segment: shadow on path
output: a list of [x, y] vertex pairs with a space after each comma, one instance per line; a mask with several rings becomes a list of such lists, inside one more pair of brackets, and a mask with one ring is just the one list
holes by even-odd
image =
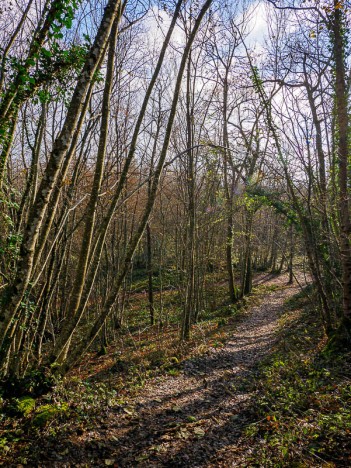
[[[278, 320], [283, 310], [283, 302], [298, 291], [297, 286], [290, 286], [268, 293], [261, 305], [252, 307], [243, 317], [231, 339], [220, 349], [214, 349], [205, 355], [185, 361], [181, 375], [174, 377], [160, 377], [149, 382], [130, 403], [131, 410], [128, 415], [123, 408], [116, 406], [107, 413], [105, 420], [81, 435], [73, 434], [64, 441], [59, 443], [50, 438], [39, 441], [32, 448], [34, 466], [50, 467], [61, 466], [104, 466], [109, 465], [118, 467], [151, 466], [178, 467], [247, 466], [252, 448], [246, 446], [244, 442], [246, 425], [253, 423], [250, 407], [255, 395], [250, 392], [249, 378], [255, 378], [258, 363], [274, 346]], [[284, 285], [285, 280], [274, 276], [269, 283]]]

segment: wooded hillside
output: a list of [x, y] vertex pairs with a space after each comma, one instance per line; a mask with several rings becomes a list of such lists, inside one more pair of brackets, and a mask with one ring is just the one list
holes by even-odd
[[[4, 399], [41, 396], [55, 387], [65, 376], [114, 353], [115, 375], [125, 372], [125, 341], [147, 333], [155, 348], [154, 365], [160, 368], [173, 357], [177, 366], [203, 338], [207, 341], [216, 326], [225, 326], [249, 303], [264, 275], [285, 275], [286, 284], [305, 290], [317, 324], [316, 345], [346, 363], [351, 341], [351, 293], [350, 130], [350, 4], [346, 1], [306, 1], [132, 0], [5, 0], [0, 7], [0, 376]], [[220, 339], [230, 339], [234, 329]]]

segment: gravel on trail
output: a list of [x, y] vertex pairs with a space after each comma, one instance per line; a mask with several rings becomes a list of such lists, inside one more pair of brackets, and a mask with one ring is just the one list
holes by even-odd
[[259, 304], [249, 307], [240, 319], [231, 338], [220, 348], [212, 348], [202, 356], [193, 358], [185, 362], [178, 376], [160, 376], [149, 381], [136, 397], [129, 399], [127, 408], [113, 407], [105, 420], [89, 431], [66, 440], [66, 446], [60, 446], [61, 461], [54, 457], [41, 459], [40, 466], [62, 467], [104, 466], [127, 467], [143, 466], [178, 467], [213, 467], [260, 466], [259, 460], [254, 460], [254, 449], [245, 442], [245, 428], [254, 421], [249, 409], [255, 395], [246, 383], [249, 376], [255, 377], [260, 360], [273, 350], [277, 337], [276, 333], [286, 300], [299, 292], [298, 284], [287, 285], [287, 275], [260, 279], [267, 285], [276, 285], [276, 289], [269, 291]]

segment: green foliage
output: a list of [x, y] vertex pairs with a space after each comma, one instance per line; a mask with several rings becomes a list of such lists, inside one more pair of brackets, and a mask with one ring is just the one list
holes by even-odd
[[[86, 56], [89, 43], [81, 45], [71, 44], [69, 48], [63, 47], [64, 29], [70, 29], [73, 23], [75, 12], [82, 0], [59, 0], [54, 2], [55, 12], [51, 20], [51, 24], [45, 42], [45, 46], [40, 47], [40, 43], [33, 38], [32, 44], [29, 55], [24, 58], [17, 55], [7, 55], [4, 60], [4, 68], [9, 82], [8, 89], [2, 94], [8, 98], [15, 95], [12, 105], [13, 110], [20, 106], [24, 101], [31, 97], [36, 96], [36, 100], [43, 102], [49, 101], [48, 86], [58, 82], [62, 90], [69, 88], [67, 80], [72, 78], [72, 72], [79, 73]], [[0, 134], [0, 139], [6, 140], [11, 123], [7, 121], [1, 123]], [[52, 94], [57, 95], [56, 90]]]
[[22, 239], [22, 236], [18, 234], [9, 233], [9, 235], [3, 239], [0, 239], [0, 254], [2, 254], [6, 256], [8, 261], [11, 260], [15, 260], [18, 258], [19, 250], [20, 243]]
[[26, 75], [25, 83], [28, 83], [28, 92], [35, 96], [34, 101], [43, 103], [52, 100], [64, 99], [67, 104], [74, 88], [71, 81], [75, 74], [79, 73], [84, 63], [88, 49], [86, 45], [72, 45], [68, 48], [63, 47], [58, 43], [53, 43], [50, 48], [42, 48], [38, 57], [38, 64], [36, 68]]
[[176, 368], [171, 368], [167, 370], [167, 374], [176, 377], [174, 376], [178, 376], [180, 374], [180, 370]]
[[263, 205], [269, 206], [276, 210], [280, 214], [284, 216], [287, 220], [288, 224], [293, 224], [297, 228], [299, 228], [299, 223], [297, 214], [290, 202], [281, 200], [280, 195], [278, 192], [269, 191], [261, 187], [254, 186], [256, 187], [247, 187], [247, 197], [253, 200], [254, 202], [259, 203], [259, 202]]
[[2, 191], [0, 194], [0, 224], [1, 228], [0, 241], [0, 255], [2, 255], [3, 264], [9, 264], [18, 258], [19, 248], [22, 238], [21, 234], [16, 231], [14, 222], [12, 216], [9, 214], [16, 212], [19, 208], [18, 204], [13, 200], [16, 196], [16, 193], [11, 193], [7, 198]]
[[32, 422], [34, 426], [39, 427], [43, 427], [53, 420], [57, 418], [62, 418], [63, 416], [67, 416], [69, 408], [65, 402], [60, 405], [52, 405], [50, 404], [44, 405], [38, 408]]
[[10, 451], [10, 448], [8, 444], [8, 439], [5, 437], [1, 437], [0, 440], [0, 454], [2, 453], [6, 453]]
[[247, 192], [246, 191], [244, 195], [242, 198], [243, 204], [248, 212], [253, 213], [254, 213], [262, 206], [263, 202], [263, 198], [261, 197], [251, 195]]
[[23, 396], [17, 400], [17, 409], [19, 413], [25, 415], [23, 416], [27, 416], [34, 411], [36, 404], [36, 403], [35, 399], [30, 396]]
[[261, 91], [262, 93], [263, 86], [263, 82], [259, 74], [259, 70], [257, 66], [252, 66], [251, 69], [251, 73], [252, 73], [250, 77], [252, 81], [255, 91], [259, 94]]
[[189, 415], [187, 418], [187, 420], [190, 424], [191, 423], [197, 422], [197, 418], [194, 416]]

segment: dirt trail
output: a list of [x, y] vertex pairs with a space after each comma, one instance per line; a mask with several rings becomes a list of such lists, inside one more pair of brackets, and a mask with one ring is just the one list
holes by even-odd
[[[149, 382], [139, 396], [129, 401], [128, 408], [113, 408], [105, 420], [92, 430], [66, 441], [66, 455], [64, 446], [57, 451], [64, 454], [59, 462], [56, 457], [41, 459], [41, 466], [124, 466], [208, 467], [250, 466], [250, 448], [245, 444], [243, 431], [248, 424], [254, 422], [250, 413], [250, 404], [254, 396], [245, 384], [248, 375], [256, 373], [255, 368], [264, 355], [272, 350], [275, 340], [275, 333], [285, 300], [300, 291], [297, 285], [286, 286], [287, 277], [281, 276], [262, 282], [282, 286], [277, 290], [270, 292], [262, 302], [245, 313], [231, 339], [221, 349], [214, 349], [202, 356], [185, 362], [180, 376], [163, 376]], [[252, 459], [252, 466], [259, 466], [259, 461]]]

